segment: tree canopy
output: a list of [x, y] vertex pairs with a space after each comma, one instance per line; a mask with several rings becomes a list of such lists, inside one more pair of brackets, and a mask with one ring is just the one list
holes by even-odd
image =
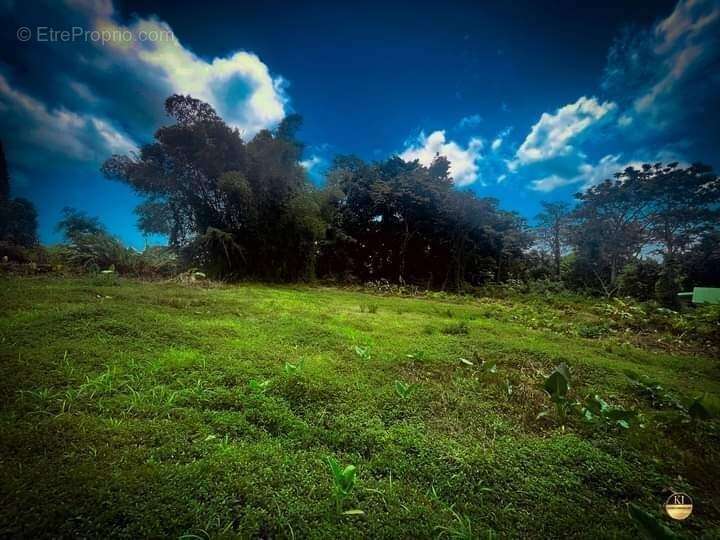
[[327, 185], [321, 189], [312, 185], [300, 163], [304, 145], [296, 138], [302, 118], [290, 114], [274, 131], [262, 130], [247, 143], [206, 104], [189, 96], [173, 95], [166, 101], [166, 111], [174, 123], [157, 130], [154, 141], [142, 147], [137, 156], [112, 156], [101, 168], [107, 177], [128, 183], [146, 200], [136, 209], [143, 232], [167, 234], [171, 245], [199, 265], [211, 268], [217, 275], [283, 280], [293, 280], [318, 276], [368, 280], [381, 279], [456, 288], [467, 282], [480, 282], [491, 277], [506, 277], [514, 271], [512, 262], [532, 241], [520, 216], [499, 210], [497, 201], [455, 190], [449, 175], [449, 162], [440, 156], [428, 167], [394, 157], [379, 163], [367, 163], [353, 156], [337, 156], [327, 175]]

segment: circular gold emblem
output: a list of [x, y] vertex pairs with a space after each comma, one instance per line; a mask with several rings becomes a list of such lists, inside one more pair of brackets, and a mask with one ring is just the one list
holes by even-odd
[[675, 493], [669, 496], [665, 504], [665, 509], [670, 518], [676, 520], [685, 520], [691, 515], [693, 508], [693, 503], [691, 497], [685, 493], [679, 492], [681, 493]]

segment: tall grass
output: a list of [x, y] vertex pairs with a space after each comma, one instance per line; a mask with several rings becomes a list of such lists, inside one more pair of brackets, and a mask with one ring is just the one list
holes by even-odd
[[177, 273], [179, 266], [177, 256], [167, 248], [158, 246], [146, 247], [142, 252], [123, 245], [117, 238], [102, 234], [88, 234], [79, 236], [65, 248], [64, 257], [68, 264], [89, 271], [99, 271], [112, 270], [122, 275], [145, 277], [162, 275], [167, 276]]

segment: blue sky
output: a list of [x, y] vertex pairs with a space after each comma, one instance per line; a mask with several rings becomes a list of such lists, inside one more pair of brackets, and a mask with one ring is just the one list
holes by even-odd
[[[150, 140], [155, 129], [164, 123], [162, 100], [173, 92], [188, 93], [210, 102], [227, 121], [250, 137], [260, 129], [275, 126], [287, 112], [300, 112], [305, 121], [300, 137], [307, 143], [304, 162], [313, 181], [322, 182], [323, 169], [335, 153], [353, 153], [371, 161], [395, 154], [428, 163], [438, 152], [448, 157], [457, 186], [500, 199], [502, 208], [515, 210], [532, 220], [542, 200], [571, 200], [573, 194], [631, 164], [653, 161], [706, 162], [718, 168], [720, 135], [720, 0], [585, 3], [567, 2], [445, 2], [440, 5], [415, 2], [312, 3], [291, 2], [152, 2], [75, 0], [27, 2], [0, 0], [3, 33], [0, 51], [0, 132], [11, 168], [14, 195], [29, 197], [39, 209], [41, 240], [50, 243], [60, 240], [54, 228], [63, 206], [73, 206], [100, 217], [111, 232], [137, 247], [145, 243], [132, 212], [138, 200], [127, 187], [104, 179], [98, 172], [100, 162], [114, 152], [125, 153]], [[51, 38], [50, 30], [75, 32], [81, 28], [82, 36]], [[21, 26], [31, 31], [27, 42], [17, 38]]]

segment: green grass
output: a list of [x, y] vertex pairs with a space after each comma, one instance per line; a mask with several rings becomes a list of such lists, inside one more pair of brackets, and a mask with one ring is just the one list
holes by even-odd
[[[686, 523], [668, 525], [687, 537], [720, 536], [720, 429], [718, 421], [691, 422], [672, 410], [653, 410], [622, 375], [625, 368], [648, 375], [685, 402], [705, 391], [712, 406], [720, 395], [718, 359], [635, 342], [626, 334], [601, 335], [586, 328], [605, 323], [588, 301], [570, 298], [469, 299], [436, 294], [426, 298], [385, 297], [322, 287], [245, 285], [203, 287], [118, 280], [35, 278], [2, 278], [0, 285], [0, 537], [186, 537], [387, 538], [486, 537], [493, 533], [502, 538], [637, 538], [626, 504], [632, 501], [658, 517], [670, 488], [687, 492], [695, 501], [695, 513]], [[571, 367], [576, 398], [595, 392], [611, 403], [641, 410], [644, 424], [627, 430], [605, 425], [588, 425], [576, 417], [562, 430], [551, 415], [535, 419], [550, 403], [537, 386], [559, 361]], [[362, 510], [362, 515], [339, 514], [327, 458], [357, 466], [357, 482], [342, 502], [341, 511]], [[397, 382], [413, 386], [407, 395], [397, 391]]]

